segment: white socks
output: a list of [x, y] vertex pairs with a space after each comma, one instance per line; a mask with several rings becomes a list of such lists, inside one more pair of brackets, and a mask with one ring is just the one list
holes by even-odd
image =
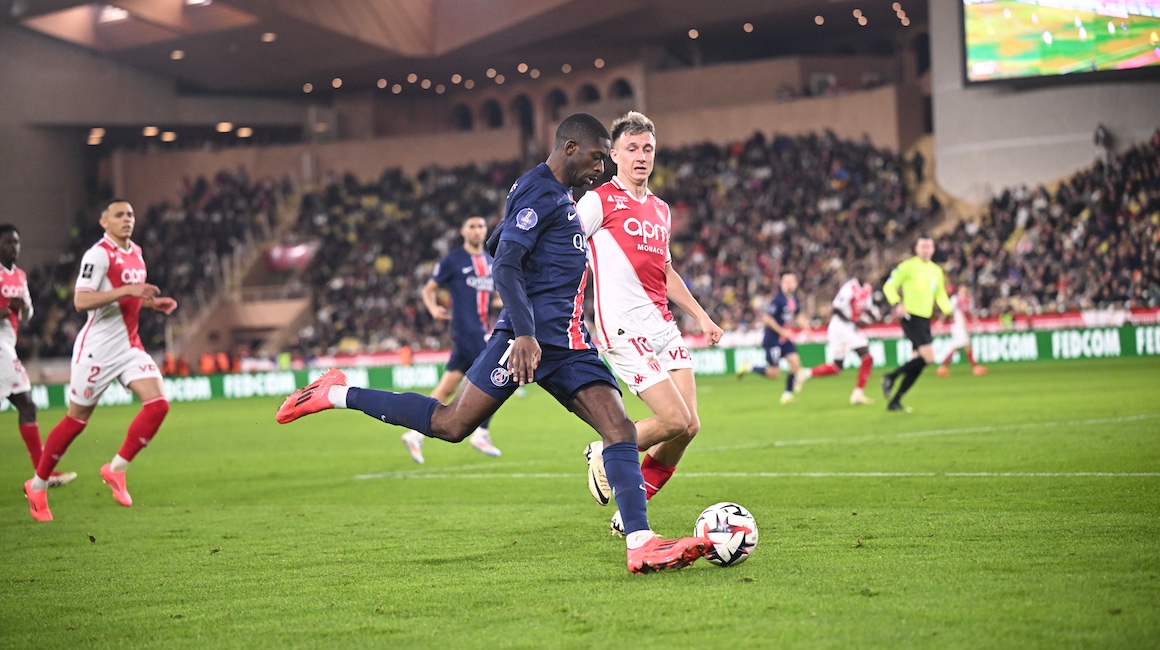
[[112, 471], [117, 472], [123, 472], [127, 470], [129, 466], [129, 461], [123, 458], [118, 454], [113, 457], [109, 464]]
[[43, 491], [47, 489], [48, 485], [47, 480], [38, 477], [40, 476], [34, 475], [32, 482], [32, 489], [38, 491]]
[[627, 548], [631, 550], [641, 547], [651, 539], [657, 536], [651, 530], [647, 529], [631, 533], [626, 536]]
[[334, 408], [348, 408], [346, 400], [349, 386], [335, 385], [329, 388], [328, 397]]

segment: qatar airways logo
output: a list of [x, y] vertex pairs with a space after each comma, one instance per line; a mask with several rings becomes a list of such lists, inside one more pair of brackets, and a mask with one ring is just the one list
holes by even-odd
[[485, 291], [490, 292], [494, 290], [494, 282], [492, 276], [485, 277], [469, 276], [465, 278], [466, 285], [478, 291]]
[[14, 298], [20, 298], [24, 296], [24, 290], [22, 285], [0, 285], [0, 297], [9, 299]]
[[121, 280], [123, 284], [133, 285], [145, 283], [147, 274], [145, 269], [123, 269], [121, 272]]
[[642, 222], [634, 217], [624, 220], [623, 228], [627, 235], [636, 238], [640, 238], [643, 244], [648, 245], [650, 241], [658, 243], [667, 244], [669, 237], [669, 230], [665, 226], [646, 222]]

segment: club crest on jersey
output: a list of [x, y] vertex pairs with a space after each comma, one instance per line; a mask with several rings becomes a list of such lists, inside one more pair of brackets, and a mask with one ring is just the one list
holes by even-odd
[[647, 360], [647, 364], [650, 370], [651, 370], [655, 373], [661, 373], [661, 366], [659, 362], [655, 356], [650, 355]]
[[531, 208], [524, 208], [517, 213], [515, 220], [517, 227], [522, 230], [527, 231], [534, 227], [538, 222], [538, 214]]
[[498, 367], [493, 369], [490, 375], [491, 382], [497, 387], [503, 387], [509, 382], [510, 374], [508, 370], [502, 367]]

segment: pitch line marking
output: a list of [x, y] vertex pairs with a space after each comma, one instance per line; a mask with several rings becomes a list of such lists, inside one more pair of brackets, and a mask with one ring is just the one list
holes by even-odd
[[[894, 478], [1160, 478], [1160, 472], [691, 472], [679, 474], [683, 478]], [[356, 480], [390, 479], [394, 480], [427, 479], [449, 480], [454, 479], [480, 480], [493, 479], [557, 479], [582, 480], [586, 475], [578, 473], [463, 473], [446, 472], [442, 473], [388, 472], [384, 473], [356, 475]]]
[[857, 443], [890, 440], [957, 435], [976, 433], [989, 433], [1064, 426], [1088, 426], [1131, 422], [1158, 419], [1160, 414], [1142, 414], [1139, 415], [1081, 420], [1071, 420], [1000, 425], [895, 433], [896, 434], [876, 434], [844, 438], [820, 438], [796, 440], [779, 440], [766, 443], [743, 445], [698, 447], [697, 452], [715, 452], [798, 446]]

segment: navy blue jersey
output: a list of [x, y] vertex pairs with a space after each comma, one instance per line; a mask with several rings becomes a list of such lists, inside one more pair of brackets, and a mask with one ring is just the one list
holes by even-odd
[[[783, 292], [779, 291], [778, 295], [772, 300], [766, 311], [766, 315], [770, 316], [782, 327], [792, 326], [797, 314], [799, 302], [796, 294], [787, 295]], [[766, 325], [764, 335], [764, 348], [779, 344], [779, 335]]]
[[485, 252], [474, 256], [461, 246], [446, 255], [436, 266], [431, 279], [449, 291], [451, 298], [451, 308], [450, 329], [455, 346], [466, 345], [475, 349], [485, 337], [489, 326], [489, 310], [494, 284], [492, 276], [492, 257]]
[[[587, 277], [588, 247], [570, 190], [557, 180], [545, 162], [518, 178], [508, 195], [504, 219], [500, 227], [498, 241], [510, 241], [519, 244], [530, 251], [522, 266], [527, 294], [535, 321], [535, 337], [540, 344], [576, 350], [594, 348], [582, 319], [584, 290]], [[499, 315], [494, 329], [509, 332], [515, 331], [508, 320], [506, 307]]]

